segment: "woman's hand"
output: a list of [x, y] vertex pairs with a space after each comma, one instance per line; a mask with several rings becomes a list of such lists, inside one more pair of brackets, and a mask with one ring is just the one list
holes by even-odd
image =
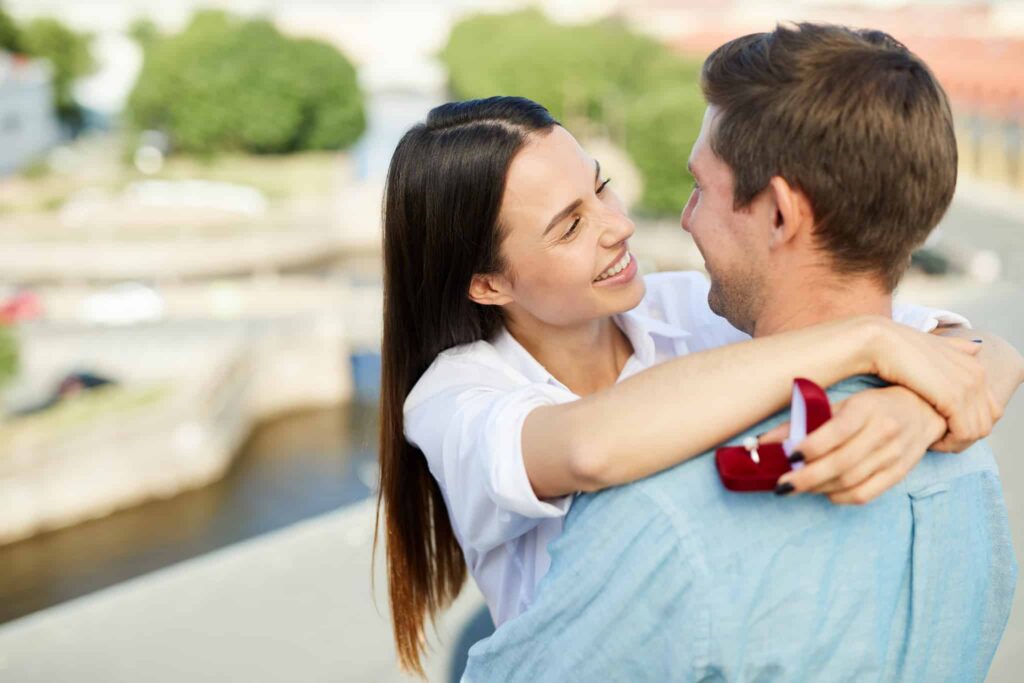
[[[826, 494], [834, 504], [863, 504], [869, 502], [903, 479], [929, 449], [946, 431], [946, 420], [914, 392], [903, 387], [894, 386], [860, 392], [838, 404], [831, 419], [807, 437], [797, 448], [805, 463], [804, 467], [783, 475], [779, 480], [780, 492], [787, 491], [787, 482], [795, 492]], [[782, 441], [788, 434], [789, 425], [785, 423], [761, 436], [761, 443]]]
[[901, 385], [914, 391], [929, 403], [946, 421], [949, 434], [942, 440], [949, 450], [961, 450], [990, 433], [1000, 411], [988, 385], [985, 367], [977, 357], [981, 346], [967, 339], [922, 333], [894, 322], [885, 321], [880, 324], [880, 333], [875, 335], [869, 350], [874, 364], [873, 373], [892, 383]]
[[[991, 413], [994, 421], [998, 422], [1004, 414], [1007, 406], [1016, 392], [1024, 381], [1024, 357], [1010, 344], [996, 335], [961, 327], [948, 327], [935, 330], [932, 334], [950, 336], [970, 340], [979, 345], [980, 351], [976, 357], [986, 368], [986, 375], [991, 403]], [[932, 450], [952, 452], [959, 452], [970, 446], [973, 442], [960, 439], [951, 432], [940, 441], [932, 446]]]

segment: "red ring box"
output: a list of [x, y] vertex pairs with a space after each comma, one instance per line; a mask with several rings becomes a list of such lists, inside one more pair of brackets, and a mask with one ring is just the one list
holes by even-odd
[[716, 449], [716, 466], [722, 482], [726, 489], [739, 492], [762, 491], [771, 491], [776, 488], [779, 477], [802, 464], [791, 465], [788, 458], [803, 439], [831, 418], [831, 408], [825, 391], [815, 383], [807, 379], [797, 378], [794, 382], [790, 421], [790, 436], [785, 442], [758, 444], [759, 462], [755, 462], [750, 451], [742, 446], [729, 446]]

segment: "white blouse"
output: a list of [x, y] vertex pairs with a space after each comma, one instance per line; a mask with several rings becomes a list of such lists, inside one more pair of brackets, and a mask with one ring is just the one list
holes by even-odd
[[[531, 604], [537, 585], [550, 566], [547, 544], [561, 533], [563, 519], [573, 501], [573, 495], [541, 500], [535, 495], [527, 477], [521, 451], [521, 432], [526, 416], [537, 406], [569, 402], [579, 398], [545, 369], [503, 328], [493, 339], [461, 345], [441, 352], [416, 384], [404, 403], [405, 437], [423, 452], [445, 499], [454, 532], [462, 548], [471, 573], [484, 596], [496, 626], [524, 611]], [[710, 311], [707, 302], [709, 283], [699, 272], [664, 272], [645, 276], [646, 294], [638, 308], [612, 317], [635, 349], [617, 381], [621, 381], [664, 360], [750, 338]], [[931, 331], [939, 324], [969, 324], [956, 314], [919, 307], [895, 305], [893, 319], [923, 331]]]

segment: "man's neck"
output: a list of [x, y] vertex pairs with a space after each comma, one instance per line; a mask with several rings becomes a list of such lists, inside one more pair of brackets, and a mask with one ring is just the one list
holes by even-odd
[[760, 337], [805, 327], [838, 319], [860, 315], [876, 315], [892, 317], [892, 295], [884, 290], [873, 277], [861, 275], [839, 275], [832, 273], [823, 273], [802, 278], [782, 279], [774, 283], [774, 287], [756, 321], [752, 336]]
[[510, 319], [506, 325], [509, 332], [549, 373], [577, 395], [584, 396], [613, 385], [616, 381], [633, 350], [630, 341], [611, 318], [589, 321], [576, 326], [551, 326], [532, 319], [520, 323]]

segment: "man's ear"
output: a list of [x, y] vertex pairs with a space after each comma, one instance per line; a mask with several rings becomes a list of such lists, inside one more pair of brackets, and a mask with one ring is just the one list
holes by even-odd
[[782, 245], [792, 240], [802, 233], [812, 231], [814, 223], [813, 212], [809, 201], [804, 193], [798, 188], [791, 185], [783, 178], [779, 176], [773, 176], [769, 182], [769, 188], [775, 207], [775, 213], [771, 241], [773, 247]]
[[509, 287], [506, 278], [498, 274], [474, 274], [468, 290], [468, 297], [476, 303], [483, 305], [504, 305], [514, 300], [508, 293]]

